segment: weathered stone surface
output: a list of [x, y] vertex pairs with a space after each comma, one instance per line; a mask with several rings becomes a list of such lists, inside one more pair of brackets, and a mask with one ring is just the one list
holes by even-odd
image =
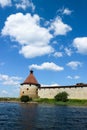
[[50, 88], [38, 89], [38, 96], [41, 98], [54, 98], [54, 96], [60, 92], [63, 92], [64, 91], [68, 93], [69, 94], [68, 98], [71, 99], [87, 99], [87, 87], [86, 86], [84, 87], [73, 87], [69, 88], [71, 87], [67, 88], [69, 87], [63, 88]]
[[24, 95], [27, 95], [32, 98], [37, 98], [38, 96], [38, 90], [36, 85], [31, 85], [25, 84], [27, 85], [22, 85], [20, 88], [20, 97]]

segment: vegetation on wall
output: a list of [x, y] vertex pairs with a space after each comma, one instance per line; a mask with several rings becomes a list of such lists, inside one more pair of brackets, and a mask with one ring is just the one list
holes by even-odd
[[61, 92], [59, 93], [54, 97], [56, 101], [61, 101], [66, 102], [68, 99], [68, 93], [66, 92]]

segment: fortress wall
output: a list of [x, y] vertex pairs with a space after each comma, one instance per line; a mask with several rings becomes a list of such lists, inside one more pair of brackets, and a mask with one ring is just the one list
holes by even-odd
[[87, 86], [83, 87], [68, 87], [62, 88], [64, 87], [58, 88], [53, 87], [55, 88], [51, 87], [53, 88], [39, 88], [38, 91], [38, 96], [41, 98], [54, 98], [54, 96], [60, 92], [63, 92], [64, 91], [68, 93], [69, 94], [68, 98], [73, 99], [87, 99]]

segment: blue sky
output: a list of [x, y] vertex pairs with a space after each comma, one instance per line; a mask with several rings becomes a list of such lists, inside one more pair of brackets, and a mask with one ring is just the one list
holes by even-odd
[[0, 97], [19, 97], [19, 92], [20, 84], [25, 80], [29, 73], [30, 69], [34, 69], [34, 74], [38, 81], [42, 85], [72, 85], [80, 82], [87, 83], [87, 0], [47, 0], [18, 0], [20, 1], [14, 0], [0, 0]]

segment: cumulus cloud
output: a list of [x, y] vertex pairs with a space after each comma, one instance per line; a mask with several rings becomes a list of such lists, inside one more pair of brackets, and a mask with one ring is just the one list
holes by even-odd
[[64, 70], [64, 68], [55, 64], [56, 63], [50, 62], [44, 62], [44, 63], [40, 65], [34, 64], [30, 65], [29, 68], [30, 69], [34, 69], [32, 68], [39, 70], [47, 70], [60, 71]]
[[72, 61], [68, 63], [67, 62], [67, 66], [71, 67], [73, 69], [77, 69], [80, 65], [81, 67], [82, 63], [78, 61]]
[[68, 32], [72, 30], [72, 28], [68, 25], [64, 23], [63, 22], [61, 18], [60, 17], [56, 17], [54, 21], [51, 23], [51, 28], [50, 26], [49, 30], [53, 30], [54, 32], [54, 34], [55, 36], [60, 35], [66, 35], [67, 33]]
[[75, 78], [73, 79], [79, 79], [81, 77], [77, 75], [73, 77]]
[[80, 78], [81, 77], [77, 75], [75, 76], [67, 76], [68, 79], [75, 79], [76, 80]]
[[11, 76], [13, 77], [7, 76], [9, 75], [0, 74], [0, 81], [1, 81], [3, 85], [15, 86], [20, 84], [20, 82], [19, 82], [21, 79], [21, 77]]
[[[2, 30], [1, 33], [3, 36], [10, 36], [11, 40], [17, 41], [21, 46], [19, 53], [23, 55], [26, 58], [33, 58], [35, 57], [44, 55], [49, 54], [54, 52], [54, 50], [52, 46], [50, 44], [51, 39], [55, 37], [57, 35], [67, 35], [65, 34], [73, 29], [68, 25], [62, 22], [62, 19], [60, 17], [56, 17], [56, 19], [50, 23], [50, 27], [46, 28], [40, 25], [41, 21], [41, 18], [36, 14], [32, 15], [29, 13], [25, 14], [25, 15], [21, 13], [15, 13], [17, 14], [13, 14], [8, 17], [5, 23], [5, 25]], [[60, 52], [56, 52], [54, 55], [57, 57], [62, 57], [62, 53]], [[67, 50], [69, 55], [71, 55], [70, 54], [69, 50]], [[53, 30], [53, 34], [52, 32]]]
[[65, 49], [64, 49], [66, 54], [69, 56], [73, 55], [72, 54], [72, 50], [66, 47]]
[[58, 9], [57, 13], [59, 13], [63, 15], [71, 15], [72, 11], [68, 8], [63, 8], [65, 7]]
[[67, 15], [71, 15], [72, 11], [70, 9], [66, 8], [63, 10], [63, 14]]
[[77, 37], [79, 38], [75, 38], [73, 41], [73, 45], [77, 50], [78, 53], [85, 54], [87, 55], [87, 37]]
[[24, 9], [24, 10], [29, 7], [34, 11], [35, 9], [35, 5], [31, 2], [33, 1], [27, 0], [19, 0], [21, 1], [17, 1], [17, 3], [15, 5], [17, 9], [20, 8]]
[[31, 8], [33, 12], [35, 10], [35, 6], [32, 1], [33, 0], [18, 0], [20, 1], [14, 0], [14, 4], [13, 5], [12, 0], [0, 0], [0, 5], [2, 8], [8, 6], [12, 6], [10, 5], [15, 6], [16, 6], [17, 9], [21, 8], [21, 9], [25, 10], [27, 8]]
[[53, 48], [49, 45], [51, 38], [53, 38], [52, 34], [50, 34], [48, 29], [43, 27], [41, 27], [40, 22], [40, 18], [39, 16], [35, 14], [32, 17], [32, 15], [28, 13], [29, 14], [24, 15], [21, 13], [16, 13], [18, 14], [13, 14], [8, 17], [5, 23], [5, 25], [3, 29], [2, 30], [2, 35], [5, 36], [10, 36], [12, 40], [14, 40], [18, 42], [21, 46], [21, 51], [20, 49], [19, 53], [24, 55], [25, 57], [29, 58], [43, 55], [53, 52]]
[[50, 46], [49, 45], [43, 46], [37, 46], [29, 45], [25, 45], [27, 46], [23, 46], [19, 53], [24, 55], [24, 57], [29, 58], [33, 58], [39, 56], [45, 55], [50, 53], [54, 51], [54, 49]]
[[67, 78], [69, 79], [73, 79], [71, 75], [70, 77], [68, 74]]
[[7, 6], [11, 6], [11, 0], [0, 0], [0, 6], [3, 7]]
[[54, 55], [56, 57], [62, 57], [63, 56], [62, 52], [55, 52]]

